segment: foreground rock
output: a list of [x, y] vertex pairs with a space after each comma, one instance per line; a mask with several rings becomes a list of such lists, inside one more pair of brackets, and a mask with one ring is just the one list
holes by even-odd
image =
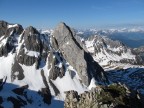
[[141, 99], [139, 96], [139, 94], [133, 91], [131, 91], [124, 86], [118, 84], [114, 84], [107, 87], [100, 87], [94, 88], [91, 90], [82, 94], [78, 95], [79, 94], [75, 91], [70, 91], [66, 92], [65, 107], [66, 108], [141, 108], [143, 107]]

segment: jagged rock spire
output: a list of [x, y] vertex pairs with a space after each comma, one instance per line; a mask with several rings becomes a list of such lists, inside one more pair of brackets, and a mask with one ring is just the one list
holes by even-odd
[[55, 39], [56, 39], [58, 46], [60, 50], [63, 54], [64, 58], [75, 68], [81, 78], [83, 83], [88, 86], [89, 85], [91, 80], [93, 77], [97, 80], [99, 81], [103, 81], [107, 79], [106, 78], [104, 74], [104, 70], [95, 62], [90, 54], [83, 49], [76, 39], [75, 40], [74, 34], [70, 28], [66, 24], [62, 22], [63, 23], [59, 23], [57, 27], [55, 29], [53, 34]]

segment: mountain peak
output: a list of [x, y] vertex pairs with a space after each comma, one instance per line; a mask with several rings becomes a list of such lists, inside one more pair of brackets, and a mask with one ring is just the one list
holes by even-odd
[[34, 26], [30, 26], [26, 28], [25, 31], [27, 33], [35, 34], [39, 34], [39, 33], [36, 28], [32, 27]]
[[67, 26], [65, 22], [61, 22], [57, 25], [60, 26]]
[[88, 86], [89, 85], [92, 78], [93, 76], [96, 80], [99, 79], [99, 81], [102, 81], [106, 79], [97, 78], [102, 76], [100, 74], [104, 72], [102, 68], [95, 62], [91, 62], [94, 61], [90, 54], [86, 52], [74, 36], [74, 34], [69, 26], [68, 26], [64, 23], [60, 23], [56, 28], [54, 31], [53, 35], [57, 42], [60, 51], [63, 52], [63, 55], [66, 61], [68, 61], [73, 68], [76, 69], [76, 70], [81, 78], [83, 83]]
[[0, 27], [3, 25], [7, 25], [9, 23], [3, 20], [0, 20]]

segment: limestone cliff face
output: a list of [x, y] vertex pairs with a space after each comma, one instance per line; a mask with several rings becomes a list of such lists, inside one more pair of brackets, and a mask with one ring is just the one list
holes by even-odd
[[69, 62], [78, 73], [81, 78], [83, 83], [88, 86], [89, 85], [92, 78], [94, 77], [96, 80], [104, 82], [107, 82], [107, 79], [104, 73], [104, 71], [100, 66], [99, 64], [94, 61], [92, 57], [89, 53], [85, 51], [75, 38], [74, 35], [74, 34], [70, 27], [69, 27], [64, 23], [60, 23], [55, 29], [53, 34], [54, 38], [56, 41], [58, 48], [56, 49], [61, 51], [63, 56], [65, 60]]

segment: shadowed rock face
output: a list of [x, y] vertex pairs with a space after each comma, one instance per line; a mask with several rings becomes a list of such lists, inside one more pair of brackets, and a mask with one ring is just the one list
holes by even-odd
[[28, 89], [28, 85], [24, 85], [24, 86], [17, 88], [16, 88], [12, 90], [15, 94], [22, 95], [23, 97], [24, 93], [24, 90], [27, 89]]
[[[76, 70], [81, 78], [83, 83], [88, 86], [90, 83], [92, 77], [96, 78], [95, 79], [99, 79], [99, 80], [100, 81], [105, 81], [107, 80], [105, 74], [104, 76], [104, 71], [93, 59], [89, 53], [85, 51], [77, 41], [74, 36], [74, 34], [68, 26], [64, 23], [60, 23], [56, 28], [54, 31], [53, 35], [55, 39], [57, 42], [59, 48], [58, 48], [62, 53], [66, 61], [68, 61]], [[99, 78], [101, 78], [100, 80]]]

